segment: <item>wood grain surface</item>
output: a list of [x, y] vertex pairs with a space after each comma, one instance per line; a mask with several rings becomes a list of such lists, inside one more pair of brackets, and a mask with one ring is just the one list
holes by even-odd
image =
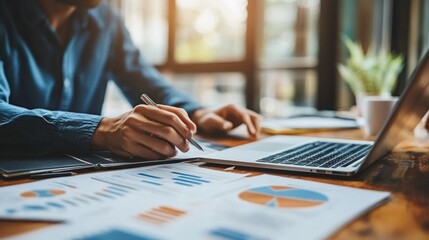
[[[223, 171], [245, 172], [257, 175], [267, 173], [279, 176], [302, 179], [360, 188], [387, 191], [392, 193], [391, 199], [382, 205], [354, 220], [332, 235], [331, 239], [429, 239], [429, 138], [415, 138], [407, 140], [397, 146], [392, 153], [381, 159], [364, 171], [352, 178], [346, 178], [277, 171], [260, 170], [240, 167], [233, 168], [219, 165], [206, 164], [202, 166]], [[0, 238], [6, 237], [54, 225], [59, 223], [23, 221], [16, 221], [0, 220]], [[373, 138], [364, 137], [362, 129], [350, 130], [301, 134], [310, 136], [329, 137], [344, 139], [358, 139], [373, 140]], [[230, 146], [242, 145], [253, 140], [237, 137], [217, 137], [206, 139]], [[3, 186], [27, 182], [30, 180], [6, 181], [0, 181], [0, 186]]]

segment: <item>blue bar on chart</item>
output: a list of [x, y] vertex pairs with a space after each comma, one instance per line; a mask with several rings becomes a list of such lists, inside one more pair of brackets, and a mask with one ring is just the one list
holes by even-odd
[[62, 209], [66, 208], [61, 204], [54, 202], [47, 202], [47, 205], [51, 207]]
[[162, 177], [157, 176], [141, 172], [139, 172], [138, 175], [151, 178], [158, 179], [162, 179]]
[[219, 228], [212, 230], [209, 234], [211, 238], [211, 239], [222, 240], [259, 240], [264, 238], [259, 238], [249, 235], [245, 233], [240, 232], [233, 230], [225, 228]]
[[156, 240], [157, 238], [150, 237], [146, 236], [138, 235], [119, 229], [110, 229], [110, 230], [99, 233], [89, 236], [78, 238], [74, 238], [77, 240], [102, 240], [106, 239], [113, 240], [121, 240], [125, 239], [130, 240]]
[[174, 175], [176, 176], [172, 178], [173, 182], [179, 185], [190, 187], [201, 185], [205, 183], [210, 183], [210, 181], [204, 179], [200, 176], [198, 176], [190, 174], [174, 171], [170, 172]]
[[160, 186], [164, 185], [159, 181], [164, 178], [159, 176], [154, 175], [144, 172], [138, 172], [137, 175], [138, 177], [142, 178], [141, 182], [146, 183], [150, 185]]

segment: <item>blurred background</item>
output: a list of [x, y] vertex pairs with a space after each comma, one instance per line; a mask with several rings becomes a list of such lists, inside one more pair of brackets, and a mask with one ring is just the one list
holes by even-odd
[[[337, 65], [345, 60], [346, 52], [340, 37], [344, 35], [362, 44], [364, 49], [387, 50], [403, 55], [405, 62], [404, 70], [400, 77], [395, 94], [399, 95], [405, 86], [407, 77], [413, 70], [422, 54], [429, 46], [429, 1], [421, 0], [223, 0], [109, 0], [108, 2], [119, 9], [135, 43], [139, 48], [145, 60], [157, 67], [172, 84], [187, 92], [200, 102], [207, 106], [216, 106], [233, 103], [250, 108], [267, 116], [276, 117], [322, 110], [348, 110], [354, 103], [354, 98], [349, 88], [338, 76]], [[121, 113], [130, 108], [115, 85], [111, 83], [108, 88], [103, 114], [110, 115]]]

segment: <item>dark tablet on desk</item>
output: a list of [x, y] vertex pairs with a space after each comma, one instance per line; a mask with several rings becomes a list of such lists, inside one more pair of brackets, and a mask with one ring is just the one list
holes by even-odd
[[[178, 162], [188, 160], [197, 159], [194, 157], [179, 157], [170, 159], [158, 160], [147, 160], [139, 158], [126, 158], [118, 156], [110, 152], [104, 151], [99, 151], [86, 154], [71, 154], [40, 156], [0, 156], [0, 177], [7, 178], [27, 177], [38, 174], [49, 173], [84, 170], [109, 169], [143, 166], [157, 164]], [[205, 149], [220, 150], [226, 148], [226, 146], [199, 139], [199, 143], [203, 145]]]
[[27, 171], [47, 169], [58, 168], [65, 168], [81, 166], [85, 166], [86, 164], [68, 156], [65, 155], [63, 156], [36, 157], [6, 157], [0, 158], [0, 170], [6, 173], [23, 172]]
[[31, 157], [13, 156], [4, 156], [0, 157], [0, 172], [1, 176], [5, 178], [9, 178], [25, 176], [29, 176], [33, 174], [49, 172], [56, 171], [60, 171], [75, 170], [80, 169], [91, 168], [92, 166], [84, 162], [78, 160], [70, 156], [66, 155], [57, 155], [53, 156], [35, 156]]
[[150, 160], [146, 160], [137, 158], [132, 159], [120, 157], [109, 152], [94, 152], [84, 155], [75, 154], [71, 155], [67, 154], [62, 155], [48, 156], [18, 157], [13, 156], [11, 157], [0, 157], [0, 173], [1, 177], [6, 178], [29, 177], [35, 176], [39, 174], [50, 173], [68, 172], [82, 170], [110, 169], [130, 167], [140, 166], [163, 163], [176, 162], [183, 159]]

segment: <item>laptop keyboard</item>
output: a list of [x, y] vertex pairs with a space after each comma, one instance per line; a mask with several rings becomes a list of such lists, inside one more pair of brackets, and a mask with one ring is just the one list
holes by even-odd
[[324, 142], [318, 141], [307, 144], [272, 155], [257, 160], [257, 162], [261, 162], [278, 164], [297, 165], [301, 166], [318, 167], [329, 168], [346, 167], [367, 155], [372, 145], [366, 144]]

